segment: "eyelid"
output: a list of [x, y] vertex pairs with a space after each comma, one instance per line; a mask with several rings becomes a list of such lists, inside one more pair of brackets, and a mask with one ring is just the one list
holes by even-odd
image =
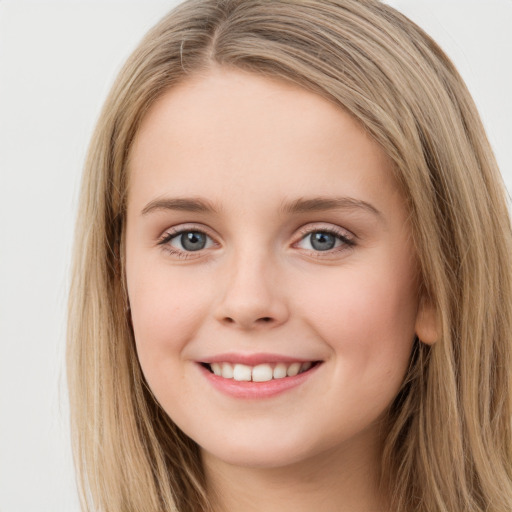
[[350, 231], [334, 224], [322, 222], [315, 223], [310, 223], [298, 229], [299, 240], [312, 233], [317, 232], [327, 232], [335, 235], [350, 241], [355, 241], [356, 236]]
[[215, 239], [216, 237], [211, 231], [208, 227], [201, 224], [191, 223], [183, 223], [165, 229], [162, 234], [158, 236], [158, 244], [164, 239], [168, 237], [173, 237], [184, 232], [194, 231], [203, 233], [209, 236], [210, 238]]
[[[213, 247], [221, 245], [216, 241], [216, 236], [212, 234], [210, 229], [205, 226], [191, 223], [187, 223], [167, 228], [158, 238], [157, 245], [167, 252], [182, 259], [186, 259], [203, 256], [205, 251]], [[180, 249], [175, 247], [170, 244], [171, 240], [186, 232], [198, 232], [207, 236], [214, 243], [210, 246], [196, 251], [189, 251]]]
[[[184, 223], [166, 229], [158, 238], [157, 245], [167, 252], [182, 259], [185, 259], [204, 256], [205, 252], [213, 247], [220, 246], [216, 235], [212, 234], [212, 230], [202, 224]], [[331, 234], [336, 237], [342, 242], [341, 246], [336, 247], [323, 251], [311, 249], [301, 249], [318, 258], [332, 256], [350, 249], [356, 244], [356, 236], [351, 232], [344, 228], [333, 224], [319, 222], [317, 223], [311, 223], [301, 227], [298, 231], [292, 246], [296, 248], [298, 244], [311, 234], [317, 232], [322, 232]], [[182, 250], [178, 248], [171, 246], [169, 242], [184, 232], [199, 232], [205, 234], [213, 243], [210, 247], [206, 247], [195, 251]]]
[[336, 225], [324, 223], [312, 223], [300, 228], [298, 232], [298, 239], [291, 245], [295, 247], [308, 236], [314, 233], [319, 232], [329, 233], [338, 238], [342, 242], [341, 246], [335, 247], [331, 249], [323, 251], [308, 249], [302, 249], [317, 257], [327, 257], [332, 256], [349, 249], [356, 245], [356, 236], [351, 232], [346, 229]]

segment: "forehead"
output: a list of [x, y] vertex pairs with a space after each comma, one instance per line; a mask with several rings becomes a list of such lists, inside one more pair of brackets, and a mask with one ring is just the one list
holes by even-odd
[[290, 84], [247, 72], [215, 68], [207, 73], [195, 76], [168, 91], [157, 100], [143, 120], [131, 151], [129, 203], [142, 196], [148, 197], [171, 193], [175, 195], [203, 195], [214, 200], [235, 199], [248, 204], [261, 193], [268, 199], [282, 200], [284, 196], [327, 195], [334, 189], [348, 196], [364, 193], [377, 203], [385, 191], [393, 195], [396, 191], [389, 158], [358, 122], [340, 107], [316, 94]]

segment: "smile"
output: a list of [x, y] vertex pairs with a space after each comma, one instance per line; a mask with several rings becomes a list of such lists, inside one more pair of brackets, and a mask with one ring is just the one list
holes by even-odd
[[273, 380], [283, 379], [289, 377], [294, 377], [309, 370], [318, 363], [314, 361], [308, 361], [306, 362], [278, 363], [265, 363], [252, 366], [238, 363], [234, 364], [226, 362], [203, 363], [204, 367], [214, 374], [225, 379], [230, 379], [241, 382], [267, 382]]

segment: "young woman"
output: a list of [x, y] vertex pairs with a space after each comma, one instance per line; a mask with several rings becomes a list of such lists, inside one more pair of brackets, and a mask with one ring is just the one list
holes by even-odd
[[512, 509], [511, 364], [512, 295], [511, 234], [503, 183], [474, 105], [453, 65], [426, 33], [391, 8], [373, 0], [320, 0], [292, 1], [189, 0], [173, 11], [148, 34], [124, 67], [106, 103], [93, 139], [85, 171], [77, 230], [74, 275], [70, 303], [68, 363], [75, 451], [84, 510], [213, 512], [261, 511], [445, 511], [504, 512]]

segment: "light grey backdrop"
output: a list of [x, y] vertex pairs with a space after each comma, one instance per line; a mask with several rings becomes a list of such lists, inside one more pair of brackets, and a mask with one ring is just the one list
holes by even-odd
[[[178, 1], [77, 0], [57, 1], [0, 0], [0, 512], [79, 512], [70, 457], [64, 366], [65, 311], [72, 233], [79, 179], [88, 141], [102, 102], [120, 66], [146, 30]], [[390, 2], [426, 29], [452, 57], [467, 82], [481, 112], [508, 187], [512, 191], [512, 98], [512, 0], [395, 0]]]

